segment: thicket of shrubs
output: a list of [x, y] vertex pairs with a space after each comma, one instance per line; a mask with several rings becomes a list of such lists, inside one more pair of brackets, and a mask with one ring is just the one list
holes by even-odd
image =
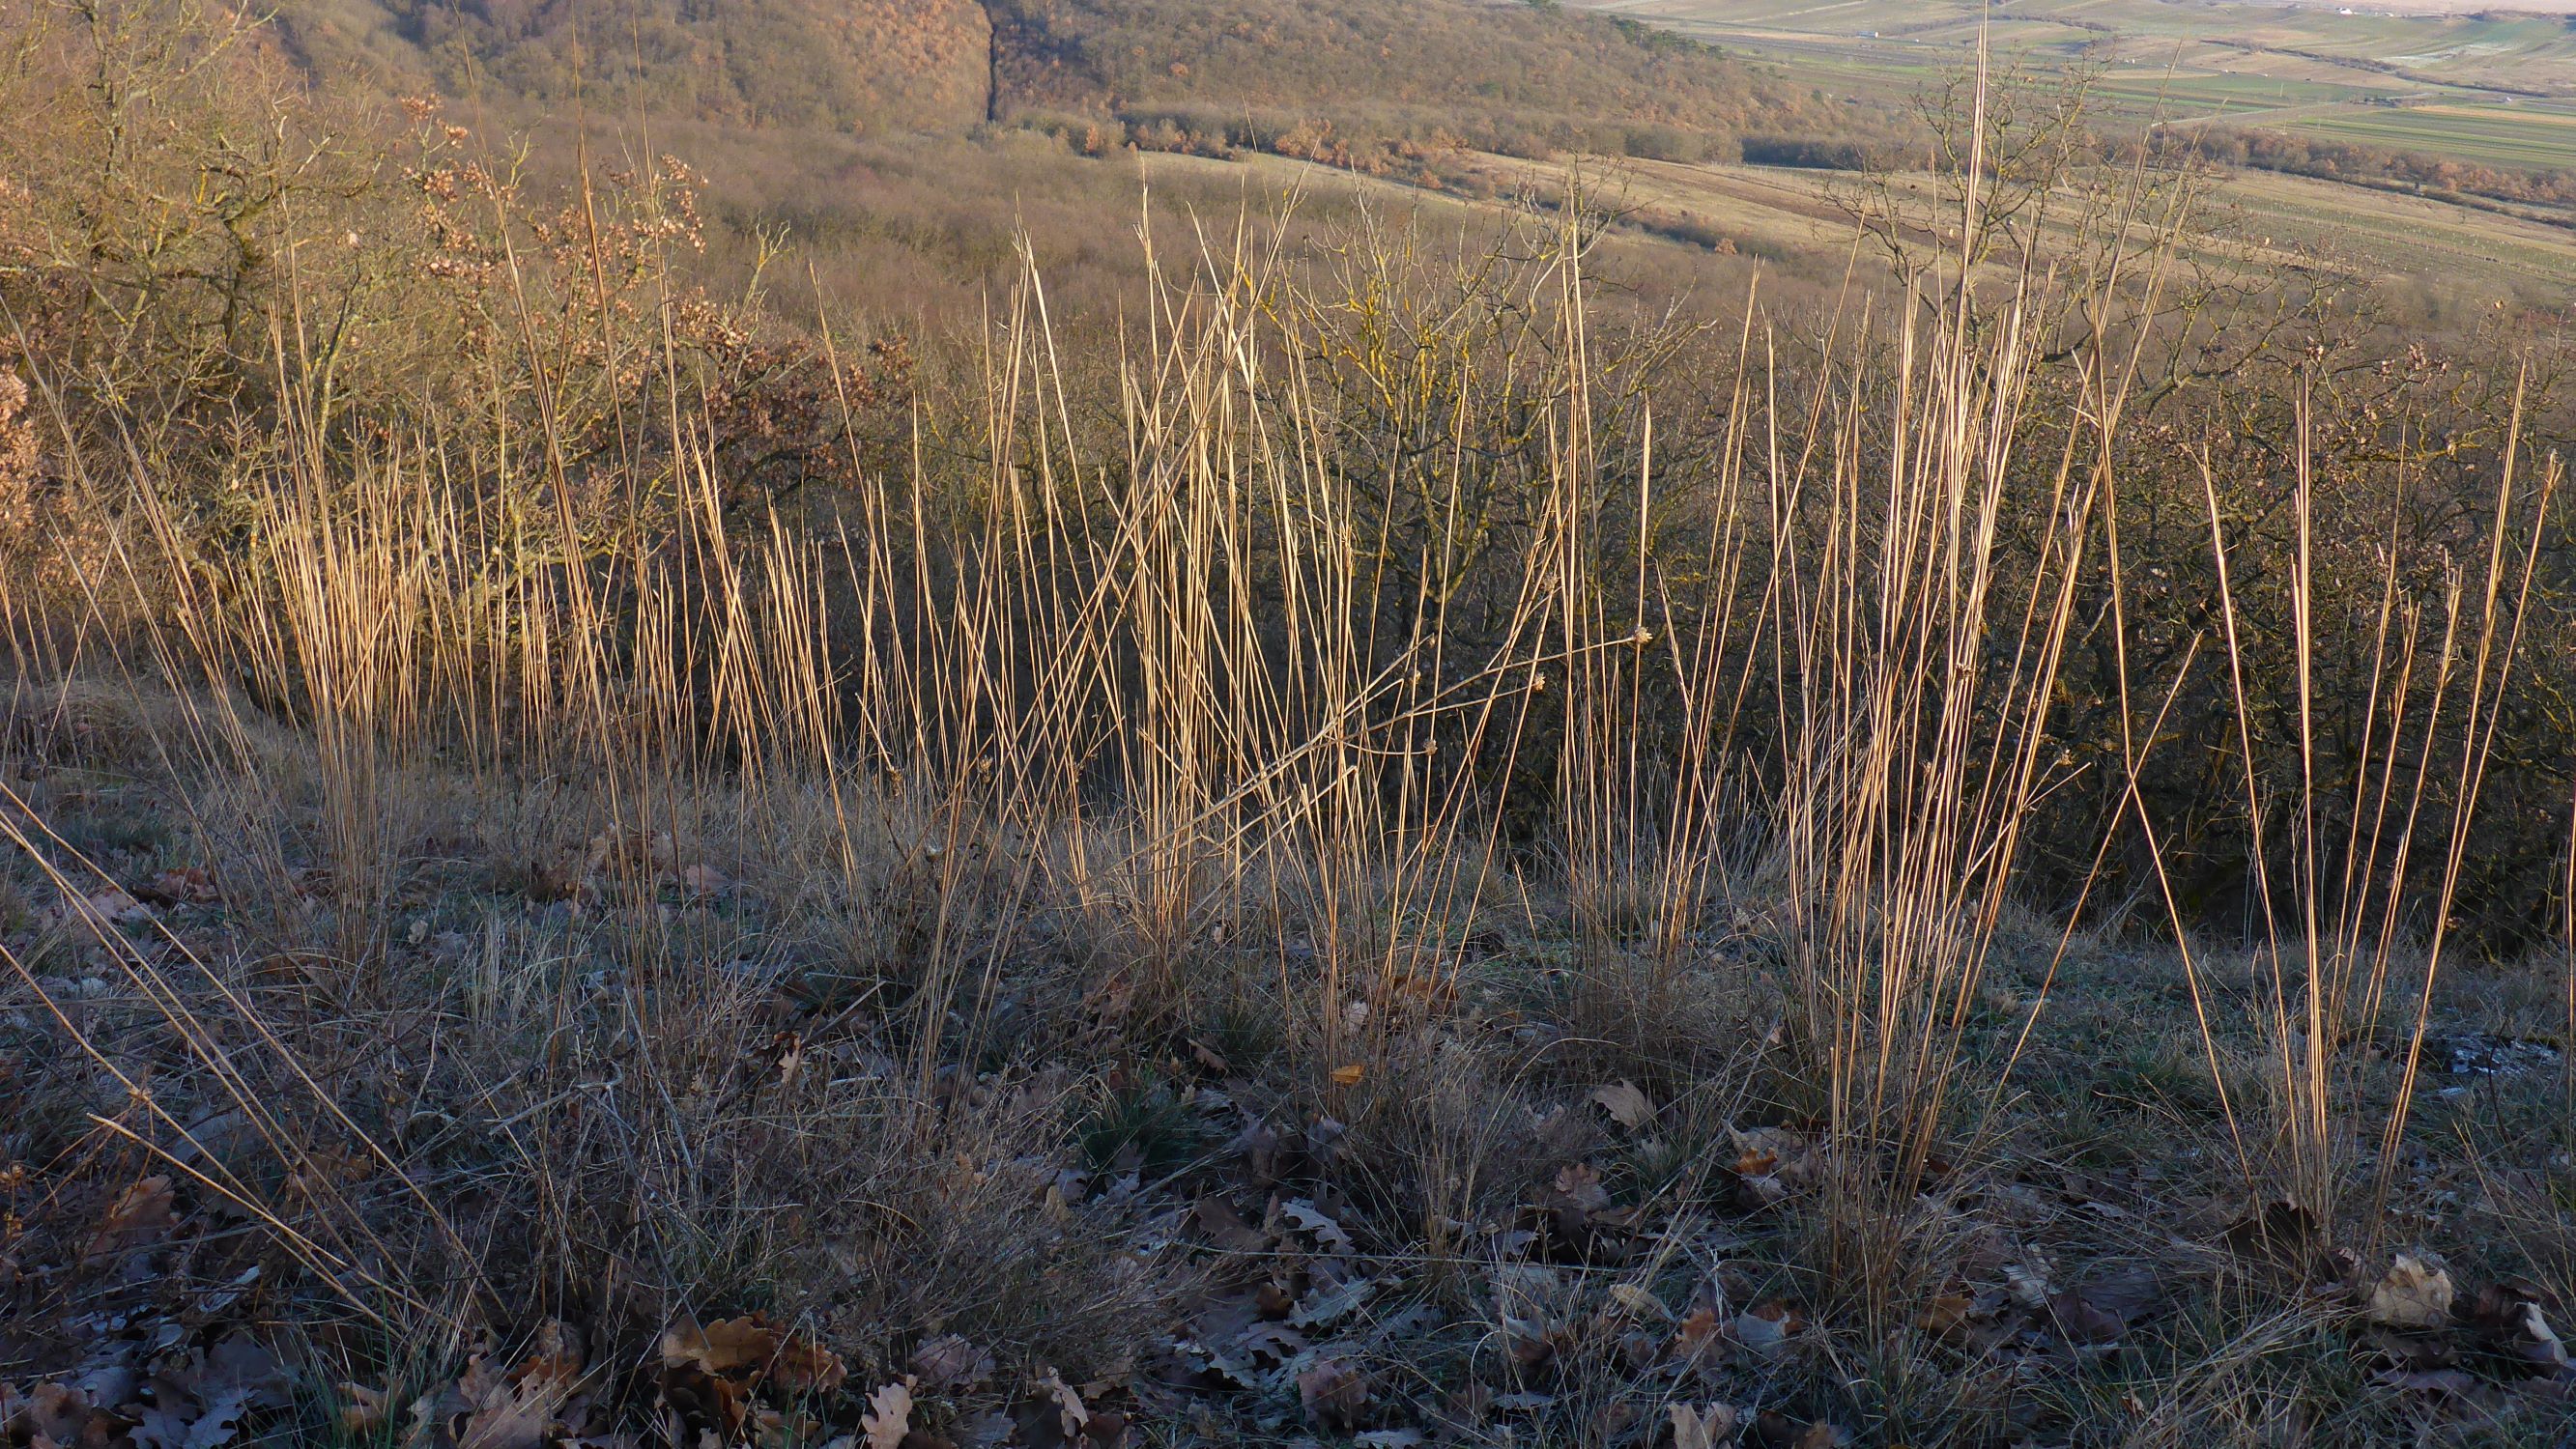
[[872, 134], [969, 127], [985, 119], [990, 78], [989, 23], [977, 0], [745, 0], [712, 7], [653, 0], [530, 0], [501, 4], [400, 0], [380, 6], [317, 1], [278, 9], [279, 35], [311, 75], [370, 91], [429, 91], [526, 119], [585, 108], [607, 118], [641, 114]]

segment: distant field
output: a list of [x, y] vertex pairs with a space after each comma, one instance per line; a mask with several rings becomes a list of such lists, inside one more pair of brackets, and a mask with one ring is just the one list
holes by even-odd
[[2508, 8], [2443, 0], [2371, 5], [2350, 16], [2328, 7], [2277, 3], [2186, 3], [2182, 0], [2016, 0], [2001, 9], [1963, 0], [1577, 0], [1776, 61], [1794, 73], [1859, 94], [1903, 93], [1961, 68], [1982, 40], [2001, 60], [2035, 69], [2098, 68], [2098, 94], [2119, 114], [2179, 121], [2255, 121], [2486, 164], [2554, 167], [2576, 162], [2569, 135], [2531, 102], [2576, 94], [2576, 0], [2528, 0]]
[[2533, 105], [2511, 106], [2445, 104], [2419, 107], [2368, 109], [2345, 106], [2268, 122], [2292, 129], [2382, 147], [2428, 152], [2465, 161], [2509, 166], [2554, 167], [2576, 164], [2576, 112], [2542, 109]]
[[[2192, 217], [2190, 251], [2205, 263], [2255, 274], [2284, 266], [2338, 276], [2351, 283], [2383, 288], [2432, 314], [2456, 316], [2499, 302], [2555, 312], [2576, 305], [2576, 232], [2540, 221], [2481, 211], [2424, 198], [2365, 191], [2325, 180], [2246, 170], [2203, 197]], [[1861, 183], [1848, 173], [1754, 166], [1623, 160], [1604, 163], [1594, 182], [1607, 188], [1640, 232], [1718, 237], [1743, 255], [1813, 268], [1820, 259], [1836, 267], [1854, 243], [1855, 225], [1842, 201]], [[1542, 187], [1561, 177], [1559, 164], [1488, 156], [1478, 164], [1499, 176]], [[1314, 170], [1303, 163], [1266, 158], [1258, 164], [1294, 175]], [[1889, 177], [1899, 189], [1921, 189], [1927, 178]], [[1381, 182], [1392, 195], [1404, 188]]]
[[[2410, 15], [2448, 16], [2473, 14], [2481, 11], [2504, 10], [2535, 13], [2576, 15], [2576, 0], [2513, 0], [2506, 4], [2497, 4], [2490, 0], [2375, 0], [2368, 8]], [[2318, 3], [2314, 0], [2270, 0], [2270, 2], [2298, 8], [2339, 9], [2343, 7]]]

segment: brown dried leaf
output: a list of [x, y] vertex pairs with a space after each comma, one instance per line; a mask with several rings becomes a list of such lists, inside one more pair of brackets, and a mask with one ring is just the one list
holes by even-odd
[[1579, 1162], [1560, 1169], [1553, 1180], [1552, 1189], [1555, 1200], [1587, 1213], [1608, 1209], [1613, 1202], [1609, 1191], [1601, 1185], [1601, 1176], [1597, 1168]]
[[548, 1371], [506, 1376], [494, 1370], [485, 1356], [477, 1355], [439, 1404], [439, 1418], [459, 1449], [539, 1449], [553, 1428], [556, 1409], [561, 1406], [570, 1384]]
[[1668, 1348], [1669, 1356], [1684, 1363], [1694, 1363], [1704, 1360], [1722, 1348], [1719, 1314], [1713, 1309], [1702, 1306], [1692, 1312], [1678, 1325]]
[[584, 871], [591, 875], [607, 869], [645, 879], [658, 879], [671, 873], [677, 853], [672, 836], [667, 831], [649, 831], [641, 827], [612, 827], [591, 838], [584, 851]]
[[2074, 1345], [2099, 1346], [2117, 1342], [2123, 1334], [2124, 1325], [2120, 1317], [2095, 1304], [2080, 1292], [2070, 1289], [2050, 1295], [2045, 1304], [2049, 1316], [2063, 1339]]
[[739, 1375], [759, 1372], [777, 1353], [779, 1340], [776, 1332], [756, 1313], [701, 1326], [691, 1323], [676, 1325], [666, 1331], [660, 1347], [665, 1368], [692, 1367], [710, 1374]]
[[1775, 1299], [1754, 1306], [1738, 1316], [1735, 1325], [1736, 1339], [1748, 1350], [1765, 1356], [1779, 1353], [1792, 1338], [1807, 1326], [1804, 1317], [1784, 1301]]
[[1078, 1393], [1051, 1367], [1043, 1380], [1035, 1382], [1011, 1415], [1025, 1449], [1062, 1449], [1081, 1442], [1093, 1417]]
[[1524, 1372], [1533, 1372], [1546, 1367], [1575, 1345], [1575, 1335], [1570, 1325], [1551, 1317], [1523, 1318], [1505, 1316], [1500, 1321], [1513, 1363]]
[[861, 1424], [867, 1449], [900, 1449], [910, 1431], [914, 1380], [908, 1376], [905, 1381], [885, 1385], [870, 1396], [868, 1409], [862, 1416]]
[[2377, 1381], [2387, 1387], [2403, 1392], [2428, 1394], [2439, 1397], [2459, 1397], [2471, 1395], [2479, 1388], [2478, 1380], [2465, 1372], [2455, 1369], [2421, 1371], [2391, 1370], [2379, 1375]]
[[57, 915], [67, 923], [92, 918], [116, 924], [135, 924], [155, 920], [155, 912], [121, 887], [110, 884], [83, 894], [78, 905], [68, 900], [64, 901]]
[[172, 1392], [165, 1396], [169, 1402], [142, 1409], [130, 1437], [136, 1449], [218, 1449], [236, 1439], [243, 1427], [242, 1420], [254, 1406], [259, 1391], [249, 1386], [232, 1386], [201, 1397]]
[[123, 1191], [103, 1214], [83, 1256], [90, 1259], [161, 1240], [174, 1223], [172, 1182], [168, 1175], [155, 1175], [138, 1181]]
[[1764, 1449], [1833, 1449], [1847, 1440], [1830, 1422], [1819, 1421], [1802, 1427], [1793, 1420], [1775, 1411], [1765, 1410], [1755, 1419], [1750, 1440]]
[[1976, 1305], [1974, 1299], [1963, 1293], [1944, 1293], [1935, 1296], [1917, 1317], [1917, 1326], [1937, 1336], [1948, 1337], [1956, 1335], [1966, 1326]]
[[1758, 1127], [1747, 1131], [1730, 1128], [1729, 1133], [1738, 1154], [1733, 1167], [1739, 1177], [1755, 1177], [1794, 1172], [1804, 1168], [1813, 1155], [1812, 1145], [1800, 1134], [1781, 1127]]
[[1285, 1199], [1279, 1203], [1279, 1215], [1301, 1231], [1309, 1233], [1325, 1250], [1336, 1253], [1349, 1253], [1355, 1251], [1355, 1244], [1341, 1224], [1320, 1209], [1309, 1199]]
[[161, 905], [184, 904], [211, 904], [220, 900], [220, 894], [209, 872], [197, 865], [159, 872], [133, 894], [143, 901]]
[[2424, 1259], [2400, 1252], [2385, 1275], [2370, 1290], [2364, 1305], [2366, 1315], [2373, 1323], [2400, 1328], [2436, 1328], [2449, 1322], [2455, 1291], [2450, 1278], [2438, 1259]]
[[17, 1416], [38, 1444], [49, 1441], [66, 1449], [85, 1449], [106, 1445], [124, 1433], [127, 1423], [95, 1402], [90, 1392], [58, 1384], [39, 1384], [31, 1390]]
[[2222, 1242], [2231, 1250], [2243, 1256], [2292, 1261], [2316, 1244], [2321, 1235], [2316, 1215], [2289, 1197], [2270, 1199], [2229, 1226], [2222, 1234]]
[[384, 1390], [372, 1389], [352, 1380], [339, 1384], [339, 1390], [345, 1401], [339, 1409], [338, 1419], [344, 1431], [352, 1437], [366, 1435], [382, 1426], [388, 1417], [388, 1397]]
[[2571, 1357], [2563, 1341], [2545, 1318], [2538, 1289], [2527, 1286], [2491, 1284], [2478, 1292], [2466, 1316], [2493, 1352], [2522, 1364], [2526, 1369], [2548, 1375], [2565, 1374], [2571, 1367]]
[[2142, 1263], [2134, 1264], [2086, 1279], [2080, 1291], [2089, 1303], [2127, 1324], [2135, 1323], [2166, 1297], [2167, 1287], [2154, 1268]]
[[665, 1366], [661, 1387], [664, 1404], [691, 1433], [687, 1442], [694, 1442], [697, 1433], [712, 1433], [720, 1443], [732, 1443], [750, 1412], [745, 1388], [729, 1379], [704, 1371], [691, 1362]]
[[1229, 1203], [1215, 1193], [1200, 1197], [1193, 1205], [1190, 1215], [1198, 1227], [1218, 1247], [1234, 1252], [1257, 1252], [1269, 1247], [1270, 1237], [1255, 1228]]
[[1642, 1090], [1624, 1080], [1597, 1088], [1590, 1096], [1591, 1101], [1602, 1108], [1622, 1127], [1632, 1131], [1640, 1130], [1654, 1120], [1655, 1106]]
[[1671, 1311], [1649, 1290], [1633, 1283], [1616, 1283], [1607, 1290], [1607, 1296], [1620, 1310], [1638, 1317], [1660, 1321], [1671, 1321]]
[[982, 1383], [995, 1371], [995, 1361], [990, 1353], [979, 1348], [960, 1335], [952, 1333], [927, 1341], [912, 1355], [911, 1368], [932, 1390], [941, 1392]]
[[839, 1357], [808, 1334], [792, 1331], [782, 1337], [768, 1371], [772, 1383], [792, 1394], [830, 1395], [839, 1389], [847, 1377], [847, 1369]]
[[1674, 1449], [1722, 1449], [1735, 1441], [1739, 1425], [1739, 1417], [1735, 1409], [1723, 1403], [1711, 1403], [1705, 1410], [1678, 1403], [1669, 1407]]
[[1302, 1406], [1310, 1421], [1323, 1428], [1342, 1430], [1353, 1428], [1371, 1399], [1371, 1387], [1366, 1372], [1346, 1360], [1324, 1357], [1299, 1373], [1296, 1380]]

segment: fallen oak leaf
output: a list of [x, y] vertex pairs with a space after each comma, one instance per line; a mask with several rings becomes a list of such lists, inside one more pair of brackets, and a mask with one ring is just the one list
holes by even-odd
[[662, 1364], [667, 1368], [691, 1367], [710, 1374], [737, 1375], [748, 1369], [756, 1374], [778, 1351], [778, 1335], [758, 1313], [701, 1326], [694, 1323], [682, 1323], [665, 1330], [661, 1345]]
[[1644, 1092], [1623, 1079], [1618, 1083], [1597, 1088], [1590, 1094], [1590, 1101], [1603, 1108], [1621, 1127], [1636, 1132], [1649, 1124], [1655, 1117], [1654, 1105]]
[[1301, 1404], [1310, 1421], [1326, 1429], [1345, 1430], [1353, 1428], [1371, 1399], [1372, 1390], [1366, 1372], [1344, 1359], [1322, 1358], [1295, 1376]]
[[1774, 1410], [1765, 1410], [1755, 1418], [1751, 1441], [1765, 1449], [1831, 1449], [1848, 1442], [1847, 1436], [1829, 1422], [1819, 1421], [1801, 1427], [1797, 1422]]
[[2099, 1275], [2087, 1275], [2080, 1290], [2087, 1302], [2120, 1320], [2123, 1325], [2135, 1324], [2166, 1298], [2166, 1286], [2154, 1268], [2143, 1263], [2134, 1263]]
[[719, 1443], [732, 1443], [749, 1415], [749, 1400], [743, 1386], [721, 1375], [708, 1372], [691, 1363], [665, 1364], [660, 1389], [663, 1408], [677, 1420], [675, 1441], [694, 1443], [701, 1434], [712, 1434]]
[[1704, 1410], [1685, 1403], [1675, 1403], [1669, 1409], [1674, 1449], [1722, 1449], [1735, 1441], [1739, 1425], [1739, 1417], [1735, 1409], [1723, 1403], [1712, 1403]]
[[1506, 1315], [1500, 1321], [1512, 1362], [1524, 1373], [1538, 1371], [1555, 1362], [1561, 1354], [1575, 1346], [1576, 1338], [1571, 1326], [1552, 1317], [1522, 1318]]
[[178, 1395], [172, 1405], [143, 1408], [129, 1437], [136, 1449], [218, 1449], [234, 1440], [243, 1428], [242, 1420], [254, 1406], [258, 1391], [248, 1386], [232, 1386], [199, 1401], [189, 1401]]
[[1556, 1260], [1595, 1263], [1624, 1260], [1632, 1250], [1636, 1209], [1617, 1209], [1598, 1169], [1587, 1163], [1573, 1163], [1560, 1168], [1549, 1184], [1538, 1189], [1524, 1219], [1545, 1231], [1545, 1247]]
[[2563, 1374], [2571, 1368], [2571, 1357], [2559, 1335], [2547, 1324], [2537, 1303], [2524, 1303], [2520, 1322], [2523, 1339], [2514, 1346], [2516, 1355], [2526, 1363], [2545, 1372]]
[[980, 1384], [991, 1376], [996, 1366], [992, 1354], [977, 1347], [961, 1335], [950, 1333], [924, 1343], [913, 1355], [910, 1368], [934, 1391], [945, 1391]]
[[769, 1367], [770, 1381], [791, 1394], [827, 1396], [837, 1391], [847, 1378], [847, 1369], [840, 1358], [809, 1335], [792, 1331], [782, 1337]]
[[1750, 1351], [1763, 1356], [1775, 1355], [1785, 1348], [1789, 1340], [1806, 1327], [1806, 1319], [1785, 1301], [1774, 1299], [1748, 1309], [1737, 1318], [1735, 1328], [1736, 1340]]
[[43, 1382], [30, 1390], [15, 1416], [39, 1444], [48, 1440], [64, 1449], [88, 1449], [94, 1445], [104, 1446], [125, 1433], [128, 1421], [99, 1405], [89, 1391], [60, 1384]]
[[1802, 1173], [1812, 1164], [1813, 1146], [1803, 1135], [1786, 1128], [1765, 1126], [1742, 1131], [1729, 1125], [1730, 1138], [1738, 1153], [1732, 1168], [1739, 1177], [1769, 1176], [1786, 1172]]
[[1310, 1199], [1296, 1198], [1280, 1201], [1279, 1214], [1300, 1230], [1308, 1233], [1330, 1251], [1347, 1254], [1356, 1250], [1354, 1242], [1338, 1222], [1317, 1208]]
[[554, 1430], [555, 1410], [562, 1404], [571, 1385], [549, 1372], [507, 1376], [494, 1370], [487, 1357], [479, 1354], [470, 1359], [466, 1371], [438, 1401], [436, 1418], [458, 1449], [538, 1449]]
[[1611, 1285], [1607, 1291], [1608, 1298], [1623, 1311], [1636, 1316], [1661, 1322], [1671, 1321], [1671, 1311], [1652, 1292], [1637, 1284], [1623, 1282]]
[[2045, 1309], [2049, 1299], [2060, 1291], [2055, 1267], [2044, 1252], [2029, 1248], [2019, 1260], [2008, 1262], [2002, 1268], [2005, 1285], [2012, 1298], [2024, 1307], [2035, 1310]]
[[1949, 1292], [1935, 1295], [1917, 1316], [1916, 1325], [1925, 1331], [1944, 1338], [1955, 1336], [1964, 1330], [1976, 1308], [1976, 1300], [1965, 1293]]
[[2068, 1289], [2051, 1295], [2044, 1301], [2049, 1317], [2063, 1339], [2073, 1346], [2100, 1347], [2114, 1344], [2122, 1337], [2125, 1326], [2120, 1317], [2095, 1304], [2079, 1291]]
[[915, 1381], [909, 1374], [904, 1381], [886, 1384], [870, 1395], [868, 1408], [860, 1420], [867, 1449], [900, 1449], [909, 1433]]
[[2317, 1215], [2293, 1199], [2282, 1197], [2267, 1200], [2229, 1225], [2221, 1234], [2221, 1243], [2240, 1256], [2288, 1262], [2311, 1248], [2322, 1237]]
[[2403, 1392], [2427, 1394], [2444, 1397], [2464, 1397], [2474, 1394], [2480, 1386], [2475, 1378], [2463, 1371], [2455, 1369], [2429, 1370], [2392, 1370], [2382, 1372], [2375, 1381], [2384, 1386]]
[[2435, 1328], [2449, 1322], [2456, 1291], [2439, 1258], [2419, 1258], [2411, 1254], [2398, 1253], [2387, 1273], [2371, 1288], [2363, 1306], [2368, 1320], [2385, 1326], [2403, 1328]]
[[606, 870], [643, 879], [656, 879], [671, 874], [677, 853], [672, 835], [666, 831], [648, 830], [642, 827], [611, 827], [595, 836], [585, 846], [583, 867], [585, 874], [594, 875]]
[[790, 1393], [830, 1394], [846, 1380], [847, 1369], [838, 1356], [802, 1330], [781, 1330], [768, 1323], [763, 1315], [754, 1313], [701, 1326], [689, 1322], [666, 1329], [660, 1348], [665, 1369], [686, 1367], [755, 1384], [767, 1379]]
[[245, 1417], [255, 1409], [279, 1409], [290, 1405], [289, 1376], [275, 1355], [245, 1332], [234, 1332], [207, 1350], [191, 1350], [183, 1361], [166, 1365], [152, 1376], [148, 1386], [149, 1406], [129, 1405], [124, 1412], [138, 1415], [133, 1434], [136, 1449], [217, 1449], [240, 1435]]
[[1375, 1279], [1353, 1277], [1323, 1292], [1311, 1294], [1297, 1303], [1289, 1316], [1289, 1323], [1300, 1328], [1327, 1326], [1357, 1311], [1380, 1286]]
[[2403, 1335], [2389, 1330], [2373, 1329], [2366, 1340], [2398, 1372], [2430, 1371], [2458, 1366], [2459, 1356], [2455, 1349], [2440, 1337]]
[[1599, 1170], [1587, 1163], [1577, 1163], [1561, 1168], [1552, 1181], [1551, 1190], [1558, 1203], [1584, 1213], [1598, 1212], [1610, 1208], [1613, 1200], [1607, 1188], [1602, 1185]]
[[2535, 1290], [2491, 1284], [2477, 1294], [2466, 1320], [2478, 1330], [2488, 1351], [2544, 1376], [2564, 1374], [2572, 1367], [2569, 1352], [2557, 1333], [2547, 1322]]
[[189, 866], [160, 872], [132, 893], [142, 901], [156, 905], [211, 904], [221, 900], [211, 874], [202, 867]]
[[91, 920], [114, 924], [139, 924], [157, 919], [153, 909], [119, 886], [110, 883], [94, 891], [83, 892], [75, 899], [68, 897], [61, 901], [53, 914], [66, 925]]
[[1215, 1245], [1228, 1251], [1248, 1253], [1261, 1251], [1270, 1245], [1270, 1236], [1253, 1227], [1229, 1202], [1212, 1193], [1201, 1197], [1193, 1204], [1190, 1215], [1194, 1223]]
[[1011, 1415], [1026, 1449], [1065, 1449], [1084, 1440], [1093, 1416], [1078, 1393], [1051, 1367], [1043, 1379], [1035, 1382]]
[[1692, 1311], [1677, 1327], [1667, 1348], [1667, 1356], [1681, 1364], [1695, 1364], [1707, 1359], [1722, 1350], [1723, 1345], [1719, 1315], [1715, 1308], [1701, 1307]]
[[168, 1175], [156, 1175], [144, 1178], [123, 1190], [104, 1212], [83, 1255], [84, 1261], [165, 1238], [174, 1221], [172, 1181]]
[[344, 1431], [352, 1437], [366, 1435], [382, 1426], [388, 1418], [388, 1396], [385, 1391], [369, 1388], [355, 1381], [344, 1381], [337, 1387], [345, 1402], [339, 1408], [337, 1418]]
[[1231, 1347], [1254, 1358], [1267, 1358], [1275, 1365], [1285, 1365], [1309, 1348], [1309, 1340], [1293, 1326], [1261, 1321], [1245, 1329], [1232, 1342]]

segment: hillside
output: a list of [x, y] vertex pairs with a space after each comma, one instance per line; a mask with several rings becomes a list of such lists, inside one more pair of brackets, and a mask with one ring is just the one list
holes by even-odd
[[1812, 96], [1701, 43], [1637, 23], [1532, 6], [1457, 3], [1453, 0], [1325, 0], [1291, 7], [1236, 0], [994, 0], [1007, 107], [1109, 114], [1149, 123], [1166, 118], [1213, 126], [1318, 119], [1373, 135], [1470, 140], [1487, 148], [1534, 155], [1557, 148], [1683, 156], [1725, 149], [1747, 132], [1849, 125]]
[[657, 117], [872, 133], [924, 128], [962, 129], [983, 119], [990, 75], [989, 24], [976, 0], [742, 0], [717, 7], [660, 0], [308, 0], [280, 8], [278, 19], [295, 52], [325, 80], [373, 87], [413, 85], [519, 112], [556, 113], [584, 95], [607, 115], [648, 107]]
[[1726, 150], [1745, 131], [1849, 126], [1812, 97], [1696, 42], [1631, 22], [1531, 6], [1447, 0], [1325, 0], [1297, 6], [1175, 0], [761, 0], [709, 8], [668, 1], [305, 0], [279, 12], [291, 48], [324, 79], [378, 89], [417, 85], [519, 114], [559, 113], [584, 94], [602, 115], [647, 108], [658, 118], [877, 135], [908, 130], [963, 131], [989, 119], [1134, 125], [1163, 150], [1268, 143], [1307, 127], [1309, 145], [1457, 139], [1522, 155], [1570, 148], [1679, 157]]

